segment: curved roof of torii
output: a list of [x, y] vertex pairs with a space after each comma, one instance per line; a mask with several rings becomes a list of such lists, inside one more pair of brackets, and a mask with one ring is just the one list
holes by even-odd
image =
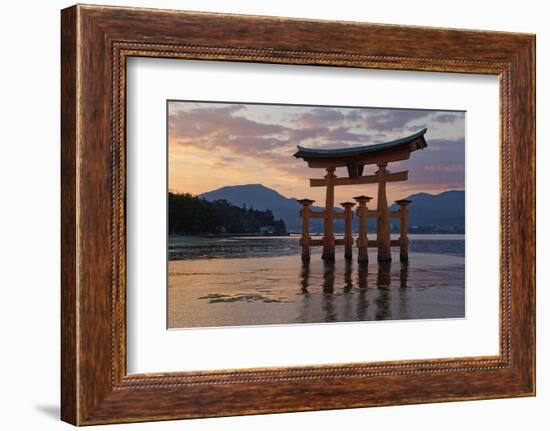
[[344, 158], [348, 159], [351, 157], [383, 152], [406, 147], [413, 143], [417, 144], [414, 148], [410, 148], [410, 152], [419, 149], [424, 149], [427, 145], [424, 136], [427, 130], [426, 128], [412, 135], [388, 142], [378, 144], [332, 149], [320, 149], [297, 146], [298, 150], [293, 156], [297, 158], [302, 158], [305, 160], [332, 159]]

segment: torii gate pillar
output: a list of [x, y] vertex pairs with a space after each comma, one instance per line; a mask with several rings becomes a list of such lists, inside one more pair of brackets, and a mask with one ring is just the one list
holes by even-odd
[[335, 249], [334, 226], [333, 220], [334, 218], [334, 190], [335, 186], [334, 181], [336, 178], [335, 171], [335, 167], [327, 167], [326, 170], [327, 173], [325, 177], [326, 181], [326, 198], [323, 237], [323, 246], [322, 259], [330, 261], [335, 260]]
[[379, 262], [387, 262], [392, 260], [391, 253], [391, 242], [389, 216], [389, 211], [386, 193], [386, 180], [385, 175], [389, 172], [386, 170], [387, 162], [377, 164], [379, 169], [375, 174], [379, 177], [378, 184], [377, 213], [377, 237], [378, 259]]
[[302, 209], [300, 211], [300, 216], [302, 219], [302, 235], [300, 240], [300, 244], [302, 248], [302, 262], [309, 262], [310, 258], [310, 250], [311, 238], [309, 234], [309, 222], [312, 212], [310, 206], [316, 201], [309, 199], [302, 199], [297, 201], [302, 205]]
[[400, 215], [400, 261], [408, 261], [408, 249], [409, 245], [408, 234], [408, 206], [412, 201], [405, 199], [395, 201], [400, 207], [399, 213]]
[[358, 202], [357, 214], [359, 218], [358, 235], [357, 241], [358, 253], [358, 263], [368, 263], [368, 241], [367, 231], [368, 227], [367, 224], [368, 210], [367, 205], [371, 198], [371, 197], [362, 195], [353, 198]]
[[344, 209], [344, 243], [345, 249], [344, 256], [346, 260], [352, 259], [353, 242], [352, 221], [352, 209], [355, 203], [351, 202], [344, 202], [340, 204]]

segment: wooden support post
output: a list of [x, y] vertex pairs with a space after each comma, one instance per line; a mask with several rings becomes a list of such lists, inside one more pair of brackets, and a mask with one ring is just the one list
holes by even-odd
[[353, 240], [352, 227], [352, 209], [355, 203], [351, 202], [344, 202], [340, 204], [344, 209], [344, 224], [345, 222], [344, 239], [345, 251], [344, 255], [346, 260], [352, 259]]
[[325, 177], [326, 181], [326, 191], [325, 214], [324, 222], [323, 243], [322, 259], [333, 261], [335, 258], [335, 241], [333, 229], [334, 227], [333, 223], [334, 215], [334, 181], [336, 178], [335, 173], [335, 167], [327, 167], [326, 169], [327, 173]]
[[391, 242], [389, 218], [389, 210], [387, 202], [386, 189], [386, 183], [385, 176], [390, 173], [386, 170], [387, 162], [382, 162], [377, 164], [379, 168], [376, 174], [379, 178], [378, 186], [377, 209], [378, 209], [377, 232], [378, 258], [378, 262], [387, 262], [392, 260], [391, 255]]
[[408, 206], [412, 201], [405, 199], [395, 201], [400, 207], [399, 213], [400, 211], [400, 261], [408, 261], [408, 247], [409, 243], [408, 236]]
[[300, 240], [300, 244], [302, 248], [302, 261], [309, 262], [310, 258], [310, 250], [311, 238], [309, 234], [309, 220], [311, 215], [311, 211], [310, 206], [316, 201], [309, 199], [302, 199], [297, 201], [302, 205], [302, 209], [300, 211], [300, 216], [302, 219], [302, 235]]
[[358, 249], [358, 263], [368, 263], [368, 246], [367, 227], [368, 211], [367, 204], [372, 198], [368, 196], [361, 195], [353, 198], [358, 202], [358, 207], [356, 211], [359, 218], [359, 222], [358, 237], [356, 242]]

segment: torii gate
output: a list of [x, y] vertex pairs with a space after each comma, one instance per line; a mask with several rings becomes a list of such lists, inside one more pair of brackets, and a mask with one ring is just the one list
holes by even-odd
[[[326, 187], [325, 211], [312, 211], [309, 207], [315, 202], [307, 198], [299, 201], [302, 205], [303, 232], [301, 242], [303, 260], [309, 260], [309, 247], [313, 245], [323, 245], [322, 259], [335, 260], [335, 246], [342, 244], [346, 246], [345, 257], [350, 259], [353, 240], [351, 230], [351, 209], [355, 204], [351, 202], [345, 202], [341, 204], [344, 208], [343, 214], [334, 211], [334, 188], [338, 186], [368, 184], [378, 184], [377, 210], [369, 210], [366, 205], [371, 198], [367, 196], [359, 196], [354, 198], [359, 204], [357, 211], [359, 218], [359, 235], [357, 241], [360, 262], [368, 261], [367, 249], [370, 244], [367, 238], [367, 216], [377, 216], [377, 238], [375, 244], [378, 250], [378, 262], [391, 261], [391, 245], [400, 245], [400, 255], [402, 260], [406, 260], [408, 256], [407, 221], [407, 205], [411, 202], [406, 200], [395, 201], [400, 205], [400, 211], [390, 212], [388, 207], [385, 183], [408, 180], [408, 170], [392, 173], [386, 169], [389, 162], [399, 161], [409, 159], [410, 153], [428, 146], [424, 137], [427, 129], [423, 129], [415, 134], [389, 142], [372, 145], [334, 149], [315, 149], [298, 146], [298, 150], [293, 157], [304, 159], [311, 168], [326, 169], [326, 176], [322, 179], [310, 179], [310, 187]], [[313, 240], [309, 237], [309, 218], [324, 218], [323, 240], [319, 241]], [[401, 221], [401, 239], [394, 244], [390, 236], [389, 217], [399, 217]], [[333, 220], [337, 218], [343, 218], [346, 226], [344, 240], [334, 240]], [[377, 164], [378, 170], [372, 175], [363, 175], [364, 165]], [[338, 178], [335, 174], [336, 167], [347, 167], [348, 178]]]

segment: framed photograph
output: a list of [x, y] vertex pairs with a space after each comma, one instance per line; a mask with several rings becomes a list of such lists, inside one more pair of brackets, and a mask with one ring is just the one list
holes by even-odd
[[68, 423], [82, 425], [528, 396], [535, 395], [535, 36], [522, 34], [79, 5], [62, 10], [62, 385], [61, 416]]

